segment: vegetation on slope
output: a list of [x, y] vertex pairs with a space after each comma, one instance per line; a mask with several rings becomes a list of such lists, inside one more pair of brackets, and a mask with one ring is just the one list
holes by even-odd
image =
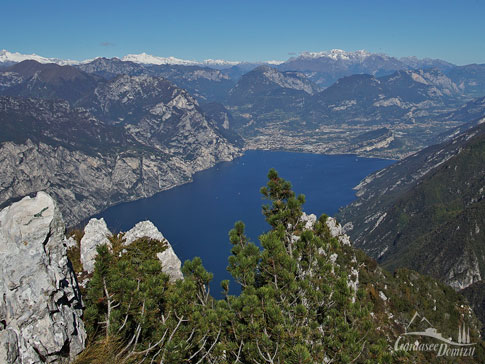
[[171, 283], [168, 276], [161, 272], [161, 264], [155, 254], [163, 248], [161, 242], [141, 238], [127, 247], [113, 239], [111, 251], [105, 246], [99, 247], [94, 274], [87, 288], [85, 321], [90, 337], [90, 345], [75, 363], [286, 363], [350, 363], [479, 362], [485, 360], [483, 344], [478, 344], [474, 358], [436, 357], [435, 353], [392, 351], [394, 343], [416, 311], [428, 318], [445, 337], [453, 337], [459, 325], [465, 323], [470, 327], [473, 343], [478, 341], [477, 321], [461, 296], [445, 286], [409, 270], [401, 270], [393, 275], [381, 269], [376, 262], [348, 245], [332, 233], [325, 215], [314, 221], [301, 212], [304, 196], [295, 196], [290, 184], [272, 170], [268, 174], [268, 184], [260, 190], [269, 203], [262, 208], [271, 229], [260, 237], [260, 247], [248, 240], [244, 233], [244, 224], [238, 221], [229, 235], [232, 248], [228, 269], [241, 289], [240, 295], [231, 295], [228, 280], [221, 283], [225, 298], [219, 301], [210, 296], [209, 284], [213, 276], [205, 270], [199, 257], [184, 263], [184, 279]]
[[[464, 287], [480, 279], [485, 274], [485, 257], [483, 253], [485, 228], [485, 133], [485, 129], [481, 126], [470, 131], [466, 142], [455, 155], [416, 181], [408, 190], [395, 192], [391, 191], [382, 193], [381, 204], [377, 204], [375, 208], [382, 218], [361, 235], [359, 246], [367, 250], [387, 268], [408, 267], [442, 280], [456, 288]], [[362, 230], [362, 224], [355, 228]]]

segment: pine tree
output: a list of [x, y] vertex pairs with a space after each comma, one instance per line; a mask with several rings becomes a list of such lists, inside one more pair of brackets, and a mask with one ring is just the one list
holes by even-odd
[[329, 360], [337, 362], [348, 362], [356, 358], [364, 349], [360, 334], [365, 321], [366, 308], [353, 301], [354, 294], [348, 284], [347, 271], [332, 261], [331, 254], [340, 252], [341, 247], [336, 239], [331, 237], [325, 223], [326, 216], [321, 217], [312, 230], [306, 230], [301, 207], [305, 201], [304, 196], [295, 196], [290, 183], [279, 177], [275, 170], [269, 170], [267, 186], [261, 188], [261, 193], [271, 203], [263, 207], [263, 213], [272, 229], [260, 237], [262, 252], [244, 236], [244, 224], [239, 221], [229, 235], [233, 247], [228, 269], [243, 289], [238, 297], [227, 295], [226, 299], [233, 313], [230, 334], [233, 340], [230, 353], [231, 360], [258, 363], [319, 363]]

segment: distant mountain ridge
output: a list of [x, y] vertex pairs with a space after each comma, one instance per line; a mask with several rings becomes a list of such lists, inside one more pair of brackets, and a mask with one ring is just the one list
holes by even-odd
[[102, 77], [86, 73], [73, 66], [66, 65], [62, 66], [54, 63], [42, 63], [32, 60], [26, 60], [8, 67], [0, 75], [0, 91], [5, 95], [13, 96], [32, 97], [46, 99], [64, 99], [72, 103], [74, 103], [85, 96], [95, 88], [98, 83], [103, 81]]
[[80, 63], [80, 61], [70, 60], [66, 60], [55, 58], [48, 58], [34, 54], [22, 54], [18, 52], [10, 52], [4, 49], [0, 51], [0, 64], [10, 65], [21, 62], [27, 60], [34, 60], [40, 63], [55, 63], [61, 65], [71, 65]]
[[410, 57], [398, 59], [394, 57], [383, 54], [372, 53], [364, 50], [349, 52], [337, 49], [330, 50], [332, 51], [316, 52], [305, 52], [298, 56], [291, 58], [282, 64], [278, 66], [280, 70], [291, 70], [303, 72], [313, 81], [320, 86], [326, 87], [331, 85], [340, 78], [356, 74], [369, 74], [378, 77], [388, 75], [400, 70], [404, 70], [428, 68], [436, 68], [445, 71], [455, 67], [450, 63], [442, 60], [428, 59], [419, 59], [415, 57]]
[[[175, 57], [160, 57], [145, 53], [135, 54], [129, 54], [119, 58], [110, 58], [115, 62], [126, 62], [130, 64], [149, 68], [155, 66], [201, 67], [220, 71], [235, 82], [244, 74], [261, 65], [269, 65], [281, 71], [295, 71], [304, 73], [309, 79], [320, 87], [328, 87], [340, 78], [356, 74], [368, 74], [378, 77], [389, 75], [400, 70], [437, 69], [447, 75], [466, 93], [474, 97], [485, 96], [485, 79], [484, 72], [485, 64], [458, 66], [444, 60], [427, 58], [421, 59], [413, 56], [397, 58], [385, 54], [368, 52], [364, 50], [350, 52], [338, 49], [333, 49], [329, 51], [315, 52], [304, 52], [287, 60], [249, 61], [230, 61], [218, 59], [208, 59], [203, 61], [187, 60]], [[35, 54], [30, 55], [10, 52], [3, 49], [0, 53], [0, 68], [27, 60], [35, 60], [41, 63], [55, 63], [61, 65], [75, 65], [88, 72], [89, 66], [84, 65], [92, 63], [100, 63], [99, 60], [107, 60], [107, 58], [100, 57], [79, 61], [43, 57]]]
[[[249, 62], [251, 61], [233, 61], [221, 59], [207, 59], [202, 61], [181, 59], [173, 56], [163, 57], [148, 54], [144, 52], [137, 54], [128, 54], [118, 59], [123, 61], [127, 61], [139, 64], [167, 65], [195, 65], [223, 69], [228, 68], [242, 64], [250, 64], [259, 65], [266, 64], [285, 68], [292, 64], [296, 67], [301, 67], [301, 62], [308, 61], [314, 61], [313, 66], [318, 68], [317, 64], [325, 61], [330, 62], [341, 62], [345, 63], [347, 68], [360, 64], [363, 70], [372, 65], [373, 62], [380, 62], [379, 67], [384, 70], [389, 68], [393, 70], [402, 69], [403, 65], [414, 68], [437, 68], [441, 70], [445, 70], [454, 67], [452, 63], [443, 60], [426, 58], [422, 59], [415, 57], [407, 57], [397, 58], [383, 54], [377, 53], [373, 53], [363, 50], [351, 52], [338, 49], [333, 49], [329, 51], [313, 52], [303, 52], [298, 56], [289, 58], [288, 60], [272, 60]], [[23, 54], [16, 52], [10, 52], [6, 50], [0, 50], [0, 63], [17, 63], [28, 59], [37, 61], [41, 63], [56, 63], [62, 65], [69, 65], [84, 64], [103, 57], [99, 57], [79, 61], [75, 60], [64, 60], [56, 58], [49, 58], [33, 54]], [[378, 74], [378, 72], [364, 72], [362, 73]], [[292, 68], [293, 72], [300, 69]]]

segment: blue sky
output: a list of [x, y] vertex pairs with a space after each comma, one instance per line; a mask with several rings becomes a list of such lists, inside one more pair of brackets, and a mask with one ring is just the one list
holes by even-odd
[[415, 0], [358, 1], [346, 0], [324, 1], [256, 1], [250, 0], [200, 1], [173, 1], [49, 0], [9, 0], [1, 3], [0, 48], [23, 53], [36, 53], [43, 56], [76, 59], [84, 59], [99, 56], [111, 57], [144, 52], [155, 55], [200, 60], [210, 58], [253, 61], [264, 60], [285, 60], [295, 53], [326, 50], [338, 48], [350, 51], [361, 49], [397, 56], [411, 55], [444, 59], [458, 64], [485, 63], [485, 0], [465, 0], [455, 1]]

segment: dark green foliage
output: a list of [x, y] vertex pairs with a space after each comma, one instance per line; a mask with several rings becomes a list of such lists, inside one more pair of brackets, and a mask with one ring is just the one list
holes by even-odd
[[[158, 321], [160, 314], [163, 310], [164, 301], [163, 296], [168, 287], [168, 276], [161, 271], [161, 265], [156, 256], [157, 252], [163, 251], [164, 243], [148, 239], [140, 239], [124, 248], [122, 252], [114, 248], [112, 252], [106, 245], [99, 246], [95, 266], [94, 274], [89, 283], [86, 301], [85, 321], [88, 334], [93, 337], [102, 331], [105, 338], [118, 337], [129, 342], [133, 337], [136, 342], [134, 346], [138, 349], [145, 348], [145, 344], [157, 340], [160, 334]], [[137, 345], [142, 342], [146, 343]]]
[[236, 281], [243, 287], [247, 287], [255, 283], [256, 272], [256, 268], [260, 258], [260, 253], [259, 249], [255, 244], [248, 242], [248, 240], [244, 234], [244, 223], [240, 221], [235, 223], [235, 227], [229, 232], [230, 241], [233, 245], [232, 254], [229, 258], [229, 263], [228, 270]]
[[274, 228], [281, 226], [282, 228], [286, 229], [289, 224], [293, 227], [289, 228], [293, 230], [301, 216], [301, 206], [305, 201], [304, 195], [295, 196], [290, 182], [280, 178], [275, 170], [271, 169], [268, 174], [268, 183], [266, 187], [262, 187], [260, 191], [264, 198], [272, 202], [272, 205], [263, 205], [263, 213], [266, 217], [266, 221]]
[[179, 363], [190, 358], [196, 361], [219, 349], [216, 345], [222, 333], [222, 321], [226, 315], [224, 302], [215, 302], [208, 292], [208, 285], [213, 276], [203, 268], [200, 258], [185, 262], [183, 270], [186, 279], [173, 283], [169, 283], [169, 278], [162, 270], [162, 266], [156, 255], [165, 249], [165, 244], [159, 241], [142, 238], [124, 247], [119, 239], [111, 239], [112, 245], [111, 251], [106, 245], [98, 247], [94, 275], [89, 282], [84, 319], [88, 333], [93, 343], [82, 357], [82, 364], [92, 356], [89, 351], [99, 351], [101, 347], [116, 348], [116, 353], [109, 354], [107, 359], [125, 363], [155, 360], [171, 363]]

